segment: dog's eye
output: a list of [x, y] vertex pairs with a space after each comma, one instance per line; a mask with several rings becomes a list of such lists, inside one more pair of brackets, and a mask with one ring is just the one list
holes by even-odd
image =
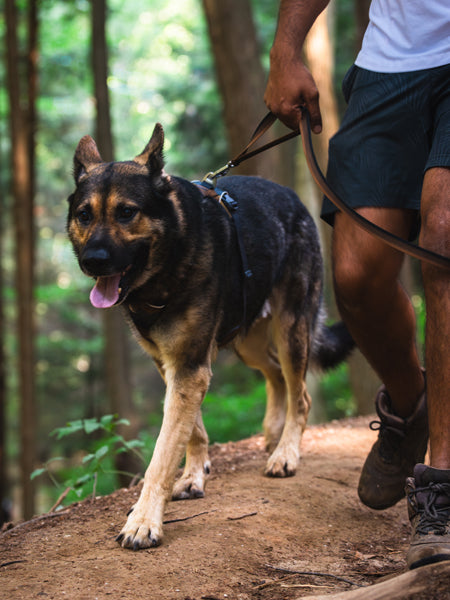
[[119, 206], [117, 210], [117, 219], [123, 222], [127, 222], [132, 220], [136, 214], [137, 212], [137, 208], [135, 207], [123, 205], [124, 206]]
[[90, 222], [91, 218], [91, 214], [90, 210], [86, 209], [82, 209], [77, 213], [77, 217], [80, 223], [84, 225], [86, 225]]

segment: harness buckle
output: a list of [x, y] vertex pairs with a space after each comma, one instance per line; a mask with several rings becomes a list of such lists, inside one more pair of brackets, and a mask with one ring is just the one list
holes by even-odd
[[223, 191], [220, 195], [219, 197], [219, 201], [227, 211], [230, 215], [238, 209], [238, 203], [229, 195], [227, 191]]

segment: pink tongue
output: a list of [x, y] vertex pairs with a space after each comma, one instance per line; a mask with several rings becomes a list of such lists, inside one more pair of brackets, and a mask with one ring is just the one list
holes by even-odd
[[119, 286], [121, 275], [117, 274], [109, 277], [98, 277], [95, 285], [90, 294], [90, 300], [93, 306], [97, 308], [108, 308], [114, 305], [119, 300]]

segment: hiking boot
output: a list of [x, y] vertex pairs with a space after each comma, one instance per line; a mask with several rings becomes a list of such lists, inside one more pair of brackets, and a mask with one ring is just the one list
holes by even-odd
[[379, 431], [378, 438], [367, 457], [360, 476], [358, 492], [361, 501], [368, 507], [379, 510], [385, 509], [395, 504], [405, 496], [405, 481], [408, 476], [412, 476], [415, 464], [423, 462], [427, 450], [428, 434], [428, 421], [425, 391], [421, 396], [414, 413], [409, 417], [405, 419], [396, 415], [393, 410], [391, 400], [384, 385], [379, 390], [375, 401], [375, 405], [379, 420], [370, 422], [370, 429]]
[[406, 492], [408, 500], [408, 514], [412, 527], [411, 545], [407, 555], [408, 568], [413, 569], [428, 564], [450, 559], [450, 470], [442, 470], [429, 467], [419, 463], [414, 470], [414, 477], [408, 478], [406, 485]]

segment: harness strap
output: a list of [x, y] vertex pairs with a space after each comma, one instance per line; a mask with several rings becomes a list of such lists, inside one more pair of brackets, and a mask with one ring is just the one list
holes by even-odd
[[237, 238], [242, 268], [244, 276], [243, 285], [243, 296], [242, 300], [243, 306], [243, 316], [240, 323], [229, 331], [222, 339], [217, 341], [219, 346], [225, 345], [235, 337], [245, 324], [246, 320], [247, 306], [248, 281], [254, 275], [249, 265], [242, 234], [237, 201], [232, 198], [227, 192], [216, 188], [209, 182], [201, 181], [193, 181], [192, 183], [198, 187], [203, 196], [211, 198], [217, 201], [224, 209], [234, 224]]

